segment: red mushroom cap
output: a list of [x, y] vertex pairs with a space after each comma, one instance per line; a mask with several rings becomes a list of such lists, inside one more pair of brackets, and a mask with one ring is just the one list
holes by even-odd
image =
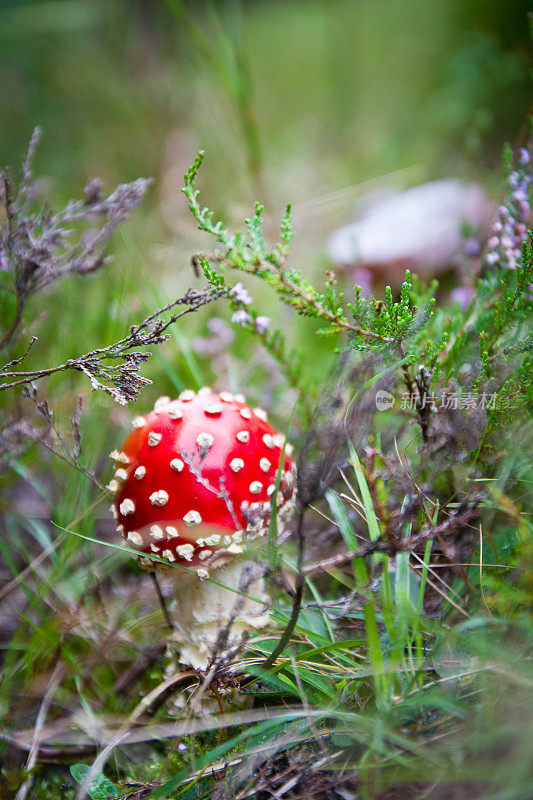
[[[248, 408], [243, 397], [225, 392], [218, 394], [205, 387], [198, 392], [184, 391], [174, 402], [166, 397], [159, 399], [150, 413], [133, 421], [134, 429], [126, 439], [120, 451], [111, 454], [118, 467], [108, 488], [117, 495], [113, 507], [120, 533], [139, 554], [145, 554], [140, 560], [145, 567], [158, 568], [158, 563], [144, 557], [153, 553], [171, 562], [195, 568], [202, 577], [207, 577], [207, 566], [217, 566], [242, 553], [248, 541], [267, 532], [272, 507], [271, 503], [284, 440], [267, 421], [264, 410]], [[295, 468], [290, 455], [291, 447], [287, 444], [277, 500], [278, 509], [286, 511], [294, 494]]]

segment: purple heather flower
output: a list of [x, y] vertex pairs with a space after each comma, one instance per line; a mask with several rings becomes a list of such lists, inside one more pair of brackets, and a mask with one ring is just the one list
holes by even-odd
[[464, 286], [454, 288], [451, 292], [450, 297], [452, 303], [459, 303], [464, 312], [469, 306], [475, 294], [475, 290], [473, 288]]
[[231, 321], [233, 323], [239, 324], [245, 328], [247, 324], [253, 322], [252, 318], [248, 312], [243, 309], [239, 309], [232, 314]]
[[255, 321], [255, 325], [257, 332], [261, 335], [265, 333], [271, 321], [269, 317], [263, 316], [258, 316]]
[[488, 250], [486, 257], [486, 264], [491, 265], [497, 265], [502, 268], [515, 269], [520, 258], [522, 246], [527, 236], [527, 224], [531, 210], [530, 193], [531, 175], [527, 173], [526, 167], [530, 163], [531, 157], [528, 149], [522, 148], [518, 154], [518, 168], [512, 171], [508, 177], [508, 185], [512, 190], [511, 196], [507, 198], [507, 203], [499, 206], [499, 219], [492, 226], [492, 235], [487, 242]]
[[469, 236], [464, 241], [464, 250], [466, 255], [471, 258], [476, 258], [479, 254], [481, 249], [480, 244], [477, 238], [473, 236]]
[[244, 305], [250, 305], [253, 301], [246, 288], [243, 286], [242, 282], [239, 282], [229, 291], [229, 295], [234, 298], [235, 301], [243, 304]]
[[526, 187], [523, 184], [517, 188], [513, 193], [513, 199], [520, 204], [528, 202], [528, 195]]
[[530, 160], [530, 155], [529, 151], [525, 148], [521, 148], [519, 152], [519, 161], [520, 165], [524, 166], [528, 164]]

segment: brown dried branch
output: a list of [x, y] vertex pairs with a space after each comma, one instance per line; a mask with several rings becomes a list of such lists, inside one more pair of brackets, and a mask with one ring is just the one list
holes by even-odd
[[[7, 169], [0, 175], [0, 203], [3, 207], [4, 224], [0, 228], [0, 269], [10, 277], [11, 285], [4, 287], [17, 298], [12, 322], [0, 337], [0, 350], [11, 344], [21, 324], [24, 307], [30, 296], [66, 276], [91, 272], [106, 264], [105, 245], [118, 225], [124, 221], [141, 202], [151, 182], [144, 178], [119, 186], [107, 198], [103, 198], [99, 180], [92, 180], [87, 183], [84, 200], [69, 202], [63, 210], [53, 213], [46, 200], [38, 210], [34, 210], [38, 191], [32, 179], [31, 164], [41, 133], [36, 127], [30, 142], [27, 155], [22, 168], [18, 192], [14, 192]], [[83, 222], [93, 222], [93, 229], [80, 233], [73, 242], [73, 236]], [[96, 228], [93, 221], [97, 218], [101, 220]]]
[[36, 721], [34, 730], [32, 743], [27, 760], [26, 769], [27, 776], [18, 791], [15, 800], [25, 800], [33, 782], [33, 776], [32, 771], [37, 762], [39, 751], [39, 745], [41, 733], [55, 692], [61, 682], [65, 673], [65, 666], [62, 662], [58, 661], [53, 671], [49, 684], [42, 701]]
[[[152, 382], [139, 375], [140, 365], [152, 355], [148, 352], [140, 352], [134, 349], [157, 345], [168, 339], [167, 329], [180, 318], [219, 298], [222, 294], [215, 290], [207, 290], [197, 291], [189, 289], [184, 295], [151, 314], [140, 323], [131, 327], [128, 335], [115, 343], [106, 347], [96, 349], [53, 367], [31, 371], [12, 371], [8, 369], [12, 362], [0, 368], [0, 377], [14, 379], [5, 383], [0, 383], [0, 391], [31, 383], [56, 373], [69, 370], [81, 371], [88, 376], [93, 390], [102, 390], [112, 396], [117, 402], [124, 404], [137, 398], [141, 389]], [[179, 305], [189, 306], [165, 320], [161, 315]], [[116, 360], [124, 362], [117, 365], [110, 365], [105, 362]]]
[[400, 551], [413, 551], [423, 543], [431, 539], [439, 539], [443, 537], [455, 535], [458, 531], [467, 527], [471, 520], [478, 516], [480, 503], [483, 499], [480, 495], [463, 502], [448, 519], [436, 526], [427, 525], [417, 533], [394, 543], [394, 552], [391, 552], [391, 543], [385, 535], [380, 536], [377, 540], [367, 542], [355, 551], [347, 552], [347, 551], [304, 567], [304, 574], [311, 574], [319, 570], [325, 570], [340, 566], [359, 557], [364, 557], [377, 553], [385, 553], [391, 556]]

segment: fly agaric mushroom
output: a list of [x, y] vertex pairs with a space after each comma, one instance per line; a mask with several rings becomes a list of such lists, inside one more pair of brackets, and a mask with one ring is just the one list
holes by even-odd
[[[261, 602], [238, 596], [243, 576], [251, 564], [245, 553], [251, 542], [267, 534], [284, 438], [273, 429], [262, 409], [247, 407], [243, 396], [222, 392], [218, 394], [206, 387], [197, 392], [184, 390], [174, 402], [167, 397], [159, 398], [148, 416], [134, 418], [133, 429], [120, 450], [111, 454], [117, 468], [108, 488], [115, 494], [113, 509], [118, 525], [118, 530], [132, 548], [142, 567], [172, 576], [175, 588], [174, 640], [180, 652], [180, 660], [196, 668], [205, 668], [219, 630], [226, 625], [234, 613], [230, 642], [235, 642], [246, 629], [264, 627], [268, 621], [266, 606], [268, 600], [262, 575], [247, 587], [247, 593]], [[295, 466], [290, 456], [291, 446], [287, 443], [276, 504], [279, 517], [285, 518], [294, 506]], [[166, 563], [149, 558], [154, 553]], [[175, 569], [174, 565], [187, 567], [189, 571]]]

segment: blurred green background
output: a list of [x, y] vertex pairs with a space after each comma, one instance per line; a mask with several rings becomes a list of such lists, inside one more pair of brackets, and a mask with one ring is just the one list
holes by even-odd
[[186, 3], [176, 0], [48, 0], [39, 2], [5, 1], [0, 3], [0, 81], [2, 96], [1, 162], [17, 164], [34, 124], [44, 129], [38, 164], [53, 180], [53, 192], [60, 197], [75, 193], [88, 175], [99, 174], [110, 184], [148, 174], [158, 181], [147, 206], [158, 210], [162, 232], [173, 232], [184, 203], [173, 206], [180, 173], [200, 145], [208, 151], [208, 184], [211, 201], [223, 207], [256, 199], [261, 188], [272, 210], [289, 198], [302, 203], [399, 169], [418, 167], [420, 179], [478, 170], [499, 160], [502, 139], [516, 139], [529, 104], [528, 2], [517, 0], [311, 0]]
[[[210, 243], [198, 232], [179, 191], [183, 173], [200, 147], [208, 152], [199, 180], [203, 200], [230, 224], [241, 222], [255, 199], [266, 203], [267, 231], [274, 231], [286, 202], [293, 201], [296, 232], [293, 263], [312, 275], [328, 267], [323, 250], [328, 234], [349, 220], [357, 196], [394, 176], [398, 184], [407, 186], [437, 177], [457, 176], [481, 181], [496, 198], [499, 189], [502, 141], [520, 142], [530, 101], [528, 3], [521, 0], [265, 0], [184, 3], [179, 0], [55, 0], [4, 2], [0, 2], [0, 84], [3, 90], [0, 161], [17, 169], [34, 125], [42, 126], [43, 134], [35, 165], [45, 193], [55, 204], [80, 195], [87, 177], [101, 176], [107, 189], [141, 175], [156, 179], [144, 203], [112, 245], [116, 258], [104, 281], [100, 274], [56, 287], [48, 297], [33, 299], [34, 316], [60, 308], [62, 323], [47, 343], [49, 364], [120, 336], [126, 323], [160, 302], [176, 297], [193, 281], [189, 255]], [[187, 339], [198, 335], [208, 316], [188, 320]], [[148, 366], [148, 374], [162, 370], [155, 357]], [[266, 297], [263, 313], [277, 313]], [[191, 383], [191, 376], [177, 368], [181, 381]]]

